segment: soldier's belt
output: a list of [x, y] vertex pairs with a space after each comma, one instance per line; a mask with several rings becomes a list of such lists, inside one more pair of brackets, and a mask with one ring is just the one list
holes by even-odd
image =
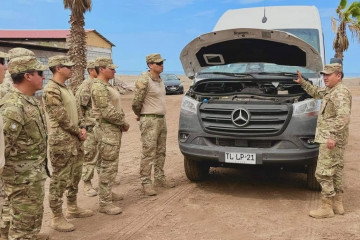
[[139, 116], [143, 117], [147, 117], [160, 118], [164, 118], [164, 115], [149, 114], [142, 114]]

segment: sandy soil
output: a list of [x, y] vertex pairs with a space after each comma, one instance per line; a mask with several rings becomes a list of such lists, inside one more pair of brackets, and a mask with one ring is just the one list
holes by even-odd
[[[42, 231], [50, 233], [52, 239], [95, 239], [99, 240], [112, 239], [211, 239], [281, 240], [288, 239], [294, 240], [307, 239], [347, 240], [360, 239], [360, 185], [359, 176], [360, 162], [358, 158], [358, 150], [360, 146], [360, 138], [357, 133], [360, 129], [360, 92], [359, 79], [351, 81], [349, 85], [353, 95], [353, 103], [350, 140], [345, 156], [345, 215], [323, 220], [316, 220], [308, 217], [309, 210], [318, 207], [320, 194], [306, 189], [306, 174], [282, 172], [271, 173], [264, 170], [226, 169], [212, 168], [209, 179], [200, 183], [191, 183], [185, 176], [183, 165], [183, 158], [178, 147], [177, 138], [178, 120], [182, 95], [171, 95], [166, 97], [168, 109], [167, 120], [168, 127], [167, 154], [165, 169], [167, 176], [175, 180], [177, 185], [174, 189], [161, 190], [156, 197], [143, 197], [139, 177], [140, 134], [138, 125], [131, 110], [132, 93], [125, 94], [122, 99], [126, 117], [131, 126], [129, 132], [123, 134], [119, 168], [120, 185], [114, 187], [114, 191], [125, 193], [125, 200], [115, 203], [123, 209], [122, 215], [110, 216], [98, 213], [91, 218], [70, 220], [76, 227], [75, 232], [65, 233], [59, 233], [50, 228], [50, 215], [47, 197], [45, 201], [45, 213]], [[79, 205], [97, 211], [98, 205], [98, 197], [90, 198], [82, 195], [82, 184], [80, 184]], [[123, 80], [130, 84], [133, 77], [120, 76]], [[191, 81], [183, 78], [187, 89]], [[97, 186], [97, 175], [94, 182]]]

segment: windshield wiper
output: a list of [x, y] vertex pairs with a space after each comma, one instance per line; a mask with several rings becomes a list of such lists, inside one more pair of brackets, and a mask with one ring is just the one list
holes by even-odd
[[[283, 72], [258, 72], [254, 73], [251, 74], [257, 75], [256, 74], [260, 75], [264, 75], [281, 76], [285, 76], [294, 77], [292, 78], [297, 79], [298, 76], [297, 73]], [[303, 75], [301, 75], [304, 80], [309, 81], [309, 79]]]
[[199, 75], [207, 74], [222, 75], [228, 76], [239, 77], [245, 77], [252, 76], [250, 77], [255, 78], [251, 75], [253, 74], [245, 73], [236, 73], [220, 72], [200, 72]]

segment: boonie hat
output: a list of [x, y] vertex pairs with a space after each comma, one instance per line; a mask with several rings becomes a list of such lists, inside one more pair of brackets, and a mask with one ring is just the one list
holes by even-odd
[[11, 60], [18, 57], [28, 56], [35, 57], [35, 56], [34, 52], [25, 48], [17, 47], [15, 48], [13, 48], [8, 51], [9, 60]]
[[152, 53], [154, 54], [150, 54], [146, 56], [146, 63], [157, 63], [167, 60], [163, 58], [162, 58], [160, 54], [158, 53]]
[[325, 65], [324, 69], [319, 73], [323, 74], [331, 74], [335, 72], [343, 72], [342, 67], [342, 65], [338, 63], [331, 63], [333, 64], [329, 64]]
[[10, 74], [20, 73], [24, 73], [30, 71], [30, 70], [43, 71], [47, 69], [47, 66], [44, 65], [35, 58], [36, 57], [30, 56], [24, 56], [22, 57], [17, 57], [9, 61], [8, 66], [8, 70]]
[[113, 64], [113, 62], [111, 58], [105, 57], [99, 57], [97, 58], [96, 58], [95, 62], [95, 66], [98, 67], [107, 67], [111, 69], [115, 69], [119, 66]]
[[59, 66], [59, 65], [71, 67], [75, 65], [69, 58], [68, 56], [60, 55], [56, 55], [58, 56], [53, 56], [48, 59], [48, 63], [49, 67]]
[[1, 52], [0, 50], [0, 58], [7, 58], [8, 56], [9, 55], [4, 52]]
[[87, 61], [87, 69], [94, 69], [95, 67], [95, 60], [91, 60]]

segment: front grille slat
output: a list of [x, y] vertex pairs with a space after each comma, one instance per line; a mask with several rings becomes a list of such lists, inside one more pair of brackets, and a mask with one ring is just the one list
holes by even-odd
[[[210, 104], [206, 103], [200, 105], [199, 114], [202, 125], [205, 131], [216, 134], [224, 134], [229, 135], [233, 134], [247, 136], [257, 136], [262, 135], [267, 136], [280, 134], [285, 128], [292, 114], [292, 105], [270, 105], [248, 104], [244, 105], [231, 103], [227, 104], [222, 103], [220, 104], [212, 103]], [[250, 122], [244, 126], [238, 126], [233, 123], [231, 117], [233, 111], [240, 108], [246, 109], [250, 114]]]

